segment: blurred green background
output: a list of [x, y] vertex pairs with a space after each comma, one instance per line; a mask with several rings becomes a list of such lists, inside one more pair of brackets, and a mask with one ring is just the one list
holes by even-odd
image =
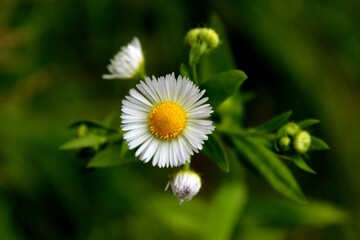
[[[360, 14], [360, 2], [353, 0], [338, 1], [280, 0], [171, 1], [31, 0], [2, 0], [0, 4], [0, 239], [246, 239], [359, 239], [360, 207], [360, 98]], [[180, 63], [187, 60], [187, 49], [183, 42], [183, 35], [192, 27], [207, 26], [210, 16], [214, 11], [218, 14], [224, 25], [237, 67], [249, 75], [241, 91], [254, 94], [254, 98], [244, 105], [244, 126], [255, 126], [286, 110], [294, 109], [294, 121], [309, 118], [320, 118], [321, 124], [313, 128], [314, 134], [326, 140], [332, 150], [313, 154], [310, 164], [319, 174], [311, 175], [292, 168], [304, 192], [310, 200], [310, 204], [305, 206], [288, 201], [234, 163], [230, 174], [223, 173], [211, 162], [200, 157], [194, 164], [204, 181], [203, 190], [192, 201], [181, 206], [171, 192], [163, 191], [173, 169], [158, 169], [139, 162], [117, 167], [91, 170], [84, 169], [84, 163], [71, 152], [58, 151], [60, 145], [74, 137], [74, 132], [66, 128], [73, 122], [83, 119], [101, 120], [114, 110], [120, 116], [121, 98], [135, 82], [103, 81], [100, 76], [107, 72], [106, 65], [119, 48], [130, 41], [134, 35], [140, 38], [145, 53], [147, 74], [159, 76], [178, 71]]]

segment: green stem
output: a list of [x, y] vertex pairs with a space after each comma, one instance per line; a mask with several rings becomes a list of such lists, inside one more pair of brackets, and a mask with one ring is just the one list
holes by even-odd
[[183, 166], [183, 170], [188, 171], [186, 170], [190, 170], [190, 163], [188, 160]]
[[195, 84], [198, 85], [198, 81], [197, 70], [196, 65], [193, 65], [191, 66], [192, 70], [192, 78], [194, 79], [192, 79]]

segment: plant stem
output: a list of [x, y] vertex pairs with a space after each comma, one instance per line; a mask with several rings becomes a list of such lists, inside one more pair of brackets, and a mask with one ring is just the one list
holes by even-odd
[[198, 81], [197, 70], [196, 65], [193, 65], [191, 66], [192, 70], [192, 78], [194, 79], [192, 79], [195, 84], [198, 85]]
[[190, 163], [188, 160], [183, 166], [183, 170], [190, 170]]

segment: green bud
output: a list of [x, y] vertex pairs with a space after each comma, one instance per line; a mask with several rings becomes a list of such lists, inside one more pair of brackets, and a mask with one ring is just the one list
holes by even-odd
[[294, 137], [297, 133], [301, 131], [301, 129], [296, 123], [292, 122], [291, 122], [289, 123], [288, 123], [281, 128], [279, 130], [277, 134], [278, 137], [287, 136]]
[[294, 141], [293, 146], [296, 152], [300, 153], [301, 154], [305, 154], [308, 150], [311, 144], [311, 135], [306, 131], [299, 131], [294, 137]]
[[201, 44], [206, 44], [207, 48], [207, 49], [211, 49], [216, 48], [219, 44], [220, 42], [218, 34], [212, 29], [210, 28], [194, 28], [196, 29], [192, 29], [186, 34], [185, 38], [185, 42], [191, 46], [198, 44], [203, 45]]
[[292, 150], [291, 147], [292, 147], [291, 144], [291, 138], [287, 136], [284, 136], [280, 138], [278, 142], [278, 146], [281, 151], [285, 153], [290, 151]]

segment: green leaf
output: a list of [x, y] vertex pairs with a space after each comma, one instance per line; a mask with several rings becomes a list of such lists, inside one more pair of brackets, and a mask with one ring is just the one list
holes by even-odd
[[298, 123], [298, 125], [301, 129], [305, 129], [311, 126], [319, 123], [320, 121], [316, 119], [308, 119], [304, 120]]
[[206, 94], [209, 98], [209, 102], [211, 106], [215, 109], [224, 101], [233, 94], [237, 90], [247, 77], [243, 71], [237, 70], [233, 70], [221, 73], [211, 78], [204, 83], [200, 85], [200, 89], [206, 89]]
[[288, 111], [286, 112], [281, 114], [275, 117], [263, 124], [257, 127], [256, 130], [260, 133], [271, 132], [276, 130], [283, 126], [288, 120], [291, 115], [292, 115], [292, 111]]
[[311, 136], [311, 144], [309, 150], [326, 150], [331, 148], [321, 139], [314, 136]]
[[275, 154], [265, 147], [253, 137], [249, 137], [243, 136], [244, 137], [233, 138], [232, 140], [236, 148], [237, 153], [240, 159], [245, 166], [250, 170], [270, 184], [274, 189], [281, 193], [285, 196], [291, 199], [300, 203], [306, 203], [306, 200], [299, 186], [291, 172]]
[[88, 127], [96, 129], [101, 129], [105, 130], [109, 132], [117, 132], [118, 130], [100, 122], [88, 120], [80, 120], [82, 121], [78, 121], [70, 125], [69, 128], [76, 128], [83, 124], [87, 126]]
[[299, 155], [295, 155], [293, 158], [293, 162], [301, 169], [305, 171], [310, 173], [317, 174], [310, 166], [308, 166], [304, 159]]
[[180, 68], [180, 75], [184, 77], [190, 78], [190, 72], [188, 66], [183, 63], [181, 63]]
[[129, 151], [129, 150], [125, 141], [121, 141], [123, 142], [118, 142], [110, 145], [108, 146], [103, 150], [97, 153], [94, 157], [90, 159], [87, 165], [87, 167], [95, 167], [97, 168], [110, 167], [118, 165], [136, 161], [137, 159], [135, 156], [133, 151]]
[[205, 232], [206, 236], [204, 239], [215, 240], [222, 240], [231, 239], [233, 232], [239, 216], [244, 208], [247, 202], [247, 190], [245, 185], [243, 182], [235, 181], [225, 181], [220, 187], [217, 191], [210, 204], [208, 208], [209, 215], [206, 219], [208, 220], [207, 231]]
[[311, 226], [316, 227], [320, 227], [337, 224], [343, 224], [348, 218], [347, 213], [343, 210], [329, 203], [312, 200], [306, 205], [295, 204], [289, 201], [277, 199], [264, 199], [260, 200], [256, 200], [249, 202], [244, 213], [244, 219], [251, 218], [255, 223], [268, 228], [285, 228], [285, 229]]
[[225, 172], [229, 172], [229, 163], [227, 155], [223, 145], [219, 137], [214, 133], [210, 135], [204, 146], [203, 150], [206, 156], [216, 164], [221, 170]]
[[74, 139], [62, 145], [59, 149], [62, 150], [78, 149], [88, 147], [96, 147], [100, 145], [101, 144], [106, 142], [106, 138], [103, 136], [99, 136], [94, 134], [90, 134], [80, 138]]

